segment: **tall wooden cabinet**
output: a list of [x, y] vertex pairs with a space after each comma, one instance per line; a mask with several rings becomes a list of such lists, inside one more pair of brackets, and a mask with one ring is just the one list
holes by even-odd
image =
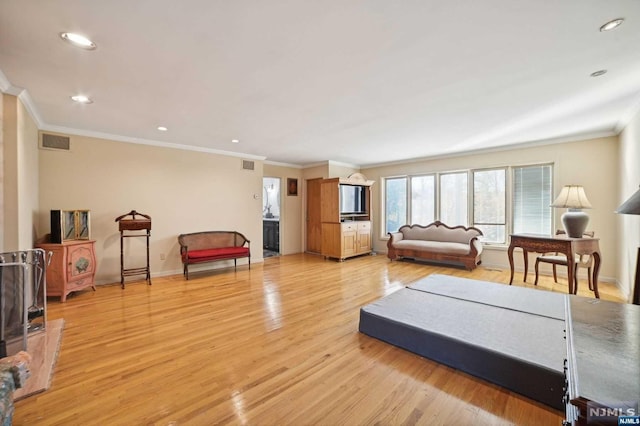
[[317, 178], [313, 179], [307, 180], [306, 199], [306, 252], [320, 254], [322, 251], [322, 223], [320, 215], [321, 207], [321, 184], [323, 180], [322, 178]]
[[[368, 181], [362, 174], [355, 174], [347, 178], [340, 178], [324, 179], [321, 184], [321, 192], [320, 196], [322, 255], [328, 258], [334, 258], [340, 261], [353, 256], [371, 253], [372, 249], [371, 230], [371, 186], [374, 181]], [[341, 189], [341, 185], [347, 186], [347, 192], [357, 193], [360, 200], [351, 210], [340, 197], [345, 196], [345, 191]]]
[[39, 244], [37, 247], [52, 253], [51, 261], [46, 270], [46, 279], [47, 277], [46, 290], [47, 296], [61, 296], [61, 301], [65, 302], [68, 294], [72, 292], [81, 290], [90, 287], [95, 291], [95, 283], [96, 261], [94, 246], [96, 241], [88, 240], [69, 240], [58, 244], [54, 243]]

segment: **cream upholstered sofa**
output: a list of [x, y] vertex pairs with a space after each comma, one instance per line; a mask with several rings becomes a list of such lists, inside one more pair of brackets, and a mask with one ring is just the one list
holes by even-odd
[[389, 233], [389, 239], [387, 243], [389, 259], [394, 260], [403, 257], [436, 261], [446, 263], [453, 263], [465, 265], [466, 269], [471, 270], [481, 263], [482, 243], [477, 239], [484, 234], [478, 228], [460, 226], [450, 227], [441, 222], [437, 221], [426, 226], [418, 225], [404, 225], [396, 232]]

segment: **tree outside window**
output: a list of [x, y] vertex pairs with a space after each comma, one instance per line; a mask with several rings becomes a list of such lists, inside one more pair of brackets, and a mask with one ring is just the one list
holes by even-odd
[[391, 178], [385, 179], [385, 192], [386, 200], [385, 204], [386, 224], [386, 232], [396, 232], [399, 228], [407, 223], [407, 178], [404, 177], [400, 178]]
[[449, 226], [468, 225], [468, 172], [460, 172], [458, 173], [449, 173], [440, 175], [440, 221]]
[[431, 223], [435, 220], [435, 175], [427, 175], [423, 176], [417, 176], [411, 177], [410, 183], [411, 185], [411, 223], [425, 225]]
[[506, 243], [506, 169], [501, 169], [473, 171], [473, 215], [474, 221], [473, 226], [479, 228], [483, 233], [482, 241], [486, 242], [501, 243]]

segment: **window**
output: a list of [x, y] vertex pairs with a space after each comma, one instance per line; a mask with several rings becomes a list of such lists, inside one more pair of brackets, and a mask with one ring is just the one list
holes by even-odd
[[505, 244], [509, 232], [547, 234], [552, 234], [553, 218], [551, 205], [552, 197], [553, 164], [538, 165], [439, 173], [404, 177], [392, 177], [384, 180], [385, 233], [397, 231], [401, 226], [409, 223], [426, 225], [438, 219], [449, 226], [473, 226], [482, 230], [484, 243]]
[[404, 177], [400, 178], [390, 178], [385, 180], [385, 202], [386, 224], [386, 232], [396, 232], [399, 228], [407, 223], [407, 178]]
[[541, 166], [517, 167], [513, 168], [513, 229], [514, 233], [527, 233], [548, 234], [552, 233], [552, 213], [550, 205], [552, 202], [552, 187], [552, 165], [539, 165]]
[[440, 177], [440, 220], [449, 226], [463, 225], [467, 227], [468, 221], [468, 195], [467, 172], [443, 174]]
[[493, 170], [473, 171], [473, 226], [478, 228], [484, 233], [483, 242], [506, 243], [506, 169], [497, 169]]
[[427, 175], [425, 176], [419, 176], [411, 177], [410, 183], [411, 187], [411, 202], [410, 206], [411, 210], [411, 224], [427, 224], [432, 223], [435, 219], [435, 175]]

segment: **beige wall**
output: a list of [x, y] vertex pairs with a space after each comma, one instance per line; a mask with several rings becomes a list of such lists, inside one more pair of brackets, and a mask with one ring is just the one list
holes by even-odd
[[17, 150], [18, 146], [17, 139], [17, 97], [5, 94], [3, 97], [3, 214], [4, 218], [3, 237], [3, 245], [5, 251], [19, 250], [18, 194], [18, 155]]
[[[51, 209], [91, 209], [91, 238], [95, 240], [98, 263], [96, 279], [98, 283], [120, 282], [120, 238], [115, 218], [134, 209], [152, 217], [152, 225], [150, 251], [152, 275], [166, 275], [178, 273], [182, 271], [177, 236], [181, 233], [215, 230], [237, 230], [251, 240], [252, 262], [262, 261], [262, 227], [261, 212], [263, 165], [261, 161], [255, 161], [255, 171], [242, 170], [240, 158], [197, 152], [117, 142], [71, 135], [71, 151], [40, 150], [40, 207], [39, 222], [42, 233], [50, 231], [49, 214]], [[125, 267], [144, 266], [144, 238], [134, 239], [128, 238], [125, 247]], [[232, 260], [206, 264], [203, 268], [231, 266]]]
[[[386, 240], [382, 237], [383, 225], [380, 219], [381, 203], [380, 196], [381, 178], [385, 177], [477, 168], [544, 163], [554, 163], [554, 195], [564, 184], [580, 184], [584, 186], [587, 195], [594, 208], [587, 211], [590, 217], [588, 229], [593, 230], [599, 238], [603, 261], [600, 276], [603, 280], [614, 280], [616, 276], [616, 261], [618, 248], [616, 236], [616, 218], [613, 212], [618, 203], [617, 186], [618, 148], [617, 136], [583, 141], [477, 154], [436, 159], [361, 169], [366, 178], [376, 180], [373, 191], [374, 229], [374, 250], [386, 253]], [[483, 265], [509, 269], [505, 246], [485, 250], [482, 256]], [[561, 228], [560, 216], [565, 210], [555, 209], [555, 226]], [[522, 270], [521, 254], [516, 253], [517, 268]], [[529, 269], [533, 268], [532, 261]]]
[[331, 178], [339, 177], [342, 178], [346, 178], [354, 173], [360, 172], [360, 168], [356, 167], [349, 166], [344, 164], [338, 163], [329, 160], [329, 164], [328, 177]]
[[[640, 170], [637, 166], [640, 162], [640, 112], [637, 112], [634, 117], [620, 135], [619, 166], [616, 185], [619, 189], [617, 204], [621, 204], [637, 191], [640, 184]], [[631, 301], [633, 284], [634, 284], [638, 249], [640, 245], [640, 216], [632, 215], [617, 215], [618, 233], [618, 254], [617, 269], [620, 286]]]
[[2, 241], [3, 251], [25, 250], [32, 248], [35, 238], [34, 219], [38, 210], [38, 135], [35, 123], [18, 98], [14, 96], [3, 94], [2, 99], [2, 182], [3, 190], [2, 199], [3, 221], [2, 228], [3, 232]]
[[18, 188], [19, 210], [19, 250], [31, 249], [36, 240], [37, 230], [37, 217], [39, 210], [39, 203], [38, 134], [37, 126], [20, 100], [17, 113], [18, 119]]
[[[265, 163], [263, 170], [264, 177], [275, 177], [280, 178], [281, 196], [280, 239], [280, 253], [284, 255], [302, 252], [303, 241], [301, 233], [303, 217], [303, 203], [305, 188], [302, 179], [302, 173], [301, 169], [291, 167], [287, 167]], [[298, 196], [287, 196], [287, 178], [294, 178], [298, 179]]]
[[360, 172], [360, 168], [333, 161], [328, 161], [323, 164], [317, 164], [303, 169], [303, 176], [305, 180], [319, 178], [328, 178], [341, 177], [345, 178], [354, 173]]
[[303, 169], [303, 178], [306, 180], [318, 178], [329, 178], [329, 166], [327, 161], [327, 164], [312, 166], [314, 167], [307, 167]]
[[0, 91], [0, 232], [1, 230], [0, 239], [0, 253], [5, 251], [4, 248], [5, 231], [4, 208], [5, 210], [4, 197], [5, 176], [4, 169], [4, 107], [3, 109], [4, 101], [4, 94]]

